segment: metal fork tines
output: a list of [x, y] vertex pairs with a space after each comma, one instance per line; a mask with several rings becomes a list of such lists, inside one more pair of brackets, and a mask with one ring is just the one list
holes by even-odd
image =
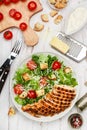
[[7, 78], [8, 72], [9, 74], [11, 64], [16, 57], [19, 53], [21, 48], [21, 44], [22, 46], [21, 42], [17, 41], [16, 42], [11, 51], [11, 54], [10, 55], [0, 68], [0, 77], [1, 75], [0, 80], [0, 94], [2, 90], [2, 89]]
[[11, 51], [10, 57], [8, 58], [10, 58], [10, 62], [12, 62], [17, 55], [19, 54], [21, 46], [21, 42], [17, 41], [16, 42], [14, 46]]
[[0, 68], [0, 75], [2, 75], [2, 72], [5, 70], [3, 69], [9, 66], [9, 64], [11, 64], [13, 60], [14, 60], [17, 55], [17, 53], [18, 55], [21, 47], [21, 42], [17, 41], [16, 42], [11, 51], [11, 54], [10, 55]]

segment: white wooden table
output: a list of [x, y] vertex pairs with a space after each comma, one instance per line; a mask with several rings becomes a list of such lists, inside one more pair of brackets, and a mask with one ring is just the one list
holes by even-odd
[[[43, 31], [39, 33], [38, 34], [39, 38], [39, 42], [36, 46], [32, 47], [28, 47], [23, 43], [21, 51], [19, 55], [13, 63], [11, 67], [11, 70], [3, 89], [3, 90], [0, 96], [0, 130], [55, 130], [71, 130], [67, 120], [70, 114], [78, 112], [77, 108], [74, 106], [69, 113], [60, 119], [57, 120], [49, 123], [36, 122], [28, 119], [22, 115], [21, 115], [19, 111], [16, 110], [16, 115], [11, 117], [8, 116], [8, 111], [10, 106], [14, 106], [11, 100], [9, 88], [10, 88], [10, 81], [11, 73], [18, 64], [31, 54], [37, 52], [45, 51], [54, 52], [60, 55], [57, 51], [50, 47], [49, 42], [54, 35], [59, 31], [61, 30], [64, 31], [64, 27], [69, 11], [70, 11], [74, 8], [80, 3], [79, 0], [73, 1], [75, 0], [70, 0], [70, 2], [66, 9], [65, 9], [60, 12], [63, 16], [64, 18], [62, 22], [58, 25], [54, 25], [53, 22], [53, 20], [50, 16], [50, 21], [47, 23], [45, 24], [44, 22], [45, 27]], [[13, 33], [14, 36], [12, 40], [8, 41], [6, 41], [3, 37], [3, 33], [4, 32], [0, 33], [0, 66], [4, 62], [10, 53], [11, 49], [14, 44], [16, 40], [21, 39], [23, 40], [22, 33], [17, 29], [13, 28], [11, 29], [10, 29]], [[62, 55], [66, 60], [76, 68], [75, 70], [77, 75], [79, 79], [79, 82], [80, 90], [78, 99], [87, 92], [87, 88], [84, 84], [84, 83], [87, 79], [87, 61], [86, 59], [79, 63], [77, 63], [66, 57]], [[35, 22], [39, 20], [41, 21], [40, 16], [42, 13], [46, 13], [48, 14], [51, 9], [49, 7], [46, 2], [46, 0], [41, 0], [41, 3], [43, 3], [43, 6], [44, 10], [31, 18], [31, 22], [30, 23], [32, 27], [34, 26]], [[87, 45], [87, 24], [82, 30], [72, 36], [81, 42]], [[84, 124], [81, 128], [80, 130], [86, 130], [87, 128], [87, 110], [85, 110], [82, 112], [79, 113], [82, 114], [84, 120]], [[85, 2], [87, 1], [87, 0], [82, 0]]]

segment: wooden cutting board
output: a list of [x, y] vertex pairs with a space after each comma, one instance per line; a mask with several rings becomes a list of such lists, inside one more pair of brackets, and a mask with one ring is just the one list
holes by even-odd
[[[31, 0], [27, 0], [24, 2], [20, 1], [16, 4], [11, 3], [11, 4], [7, 6], [3, 4], [3, 5], [0, 6], [0, 12], [3, 13], [4, 17], [5, 18], [1, 21], [0, 22], [0, 32], [4, 31], [4, 30], [9, 28], [11, 27], [15, 27], [19, 28], [19, 26], [21, 22], [25, 22], [28, 26], [27, 30], [23, 31], [22, 31], [24, 38], [25, 43], [29, 46], [33, 46], [38, 43], [38, 37], [37, 35], [30, 26], [29, 23], [31, 17], [36, 13], [42, 10], [42, 6], [40, 2], [38, 1], [40, 0], [32, 0], [35, 1], [37, 4], [37, 8], [33, 11], [29, 11], [28, 7], [27, 6], [30, 1], [33, 1]], [[22, 16], [23, 17], [19, 20], [16, 20], [10, 17], [9, 14], [9, 10], [13, 8], [17, 10], [17, 11], [21, 12]]]

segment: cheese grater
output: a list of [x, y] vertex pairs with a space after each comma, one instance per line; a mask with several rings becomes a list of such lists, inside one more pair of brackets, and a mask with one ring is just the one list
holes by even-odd
[[86, 45], [85, 45], [82, 43], [74, 39], [69, 36], [68, 36], [65, 34], [61, 32], [58, 32], [57, 35], [58, 39], [59, 39], [64, 42], [68, 45], [70, 49], [69, 50], [65, 55], [74, 60], [77, 62], [79, 62], [85, 58], [86, 57], [87, 49]]

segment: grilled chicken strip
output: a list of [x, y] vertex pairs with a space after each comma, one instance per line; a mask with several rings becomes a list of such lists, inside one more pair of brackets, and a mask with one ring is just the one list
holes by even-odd
[[37, 103], [32, 104], [28, 104], [22, 107], [22, 109], [23, 111], [28, 113], [32, 115], [37, 117], [44, 116], [52, 116], [56, 114], [60, 114], [58, 113], [65, 111], [66, 109], [70, 107], [71, 103], [75, 97], [76, 96], [76, 92], [74, 88], [64, 85], [55, 85], [52, 90], [52, 91], [46, 94], [44, 98], [40, 99]]

